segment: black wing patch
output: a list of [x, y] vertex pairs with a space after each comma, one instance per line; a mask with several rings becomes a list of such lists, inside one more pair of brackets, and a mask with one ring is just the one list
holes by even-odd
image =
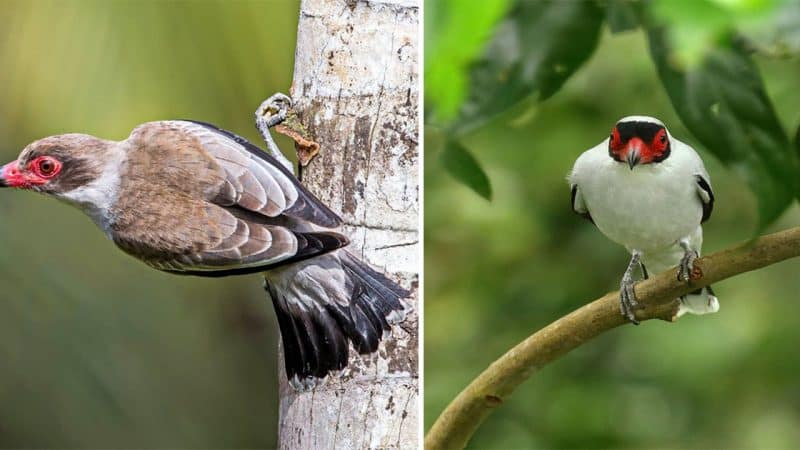
[[571, 191], [571, 205], [574, 212], [594, 224], [594, 222], [590, 214], [587, 209], [582, 211], [577, 209], [575, 204], [578, 192], [578, 186], [573, 184]]
[[701, 200], [703, 211], [701, 222], [702, 223], [706, 222], [710, 217], [712, 213], [715, 199], [714, 194], [710, 185], [704, 177], [700, 175], [696, 175], [696, 182], [699, 190], [698, 194]]
[[326, 228], [335, 228], [342, 225], [342, 219], [318, 199], [301, 184], [292, 173], [288, 170], [270, 154], [239, 135], [220, 128], [212, 124], [200, 121], [185, 119], [180, 119], [184, 121], [194, 123], [228, 138], [242, 146], [245, 150], [261, 159], [266, 161], [287, 176], [297, 188], [299, 195], [294, 204], [284, 212], [289, 215], [294, 215]]

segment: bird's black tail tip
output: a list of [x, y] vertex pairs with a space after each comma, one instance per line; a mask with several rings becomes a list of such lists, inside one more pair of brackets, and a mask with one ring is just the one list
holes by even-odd
[[337, 265], [345, 275], [343, 287], [331, 280], [313, 280], [321, 289], [308, 289], [309, 284], [302, 281], [303, 275], [294, 277], [295, 286], [303, 292], [303, 298], [297, 298], [291, 293], [294, 289], [284, 292], [267, 282], [267, 287], [273, 300], [282, 337], [286, 374], [294, 388], [307, 389], [313, 386], [317, 380], [347, 366], [350, 342], [358, 353], [367, 354], [377, 350], [381, 340], [390, 334], [391, 326], [405, 319], [409, 306], [404, 300], [409, 296], [410, 292], [347, 252], [339, 250], [334, 257]]

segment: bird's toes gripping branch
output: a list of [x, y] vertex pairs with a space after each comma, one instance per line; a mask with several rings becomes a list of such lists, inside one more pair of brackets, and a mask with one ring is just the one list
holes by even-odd
[[279, 124], [285, 120], [289, 110], [292, 105], [292, 101], [290, 97], [281, 93], [275, 93], [267, 99], [262, 102], [256, 111], [256, 122], [259, 128], [271, 128]]
[[699, 257], [698, 252], [690, 248], [688, 242], [682, 241], [679, 243], [684, 250], [684, 255], [680, 262], [677, 277], [678, 280], [684, 282], [690, 282], [692, 279], [692, 275], [694, 268], [694, 262]]
[[292, 101], [290, 97], [281, 93], [275, 93], [260, 104], [255, 113], [255, 124], [271, 155], [281, 163], [289, 172], [294, 173], [294, 168], [292, 163], [284, 156], [271, 136], [270, 129], [286, 120], [289, 110], [292, 106]]
[[620, 304], [621, 314], [634, 324], [638, 325], [639, 321], [635, 317], [634, 309], [639, 305], [635, 298], [634, 285], [635, 283], [631, 280], [626, 280], [624, 278], [620, 286]]
[[620, 284], [620, 308], [621, 314], [634, 324], [638, 326], [639, 322], [635, 316], [635, 309], [639, 306], [636, 299], [634, 287], [635, 283], [633, 279], [633, 272], [636, 266], [639, 265], [641, 256], [639, 251], [633, 251], [631, 260], [624, 274]]

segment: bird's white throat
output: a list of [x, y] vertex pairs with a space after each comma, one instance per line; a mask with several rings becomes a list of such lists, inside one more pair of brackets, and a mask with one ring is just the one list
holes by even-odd
[[109, 150], [99, 168], [101, 175], [94, 180], [84, 185], [58, 195], [58, 197], [82, 210], [103, 230], [106, 235], [110, 237], [110, 228], [113, 222], [111, 210], [117, 199], [118, 189], [120, 182], [120, 174], [124, 167], [128, 153], [122, 145], [112, 145]]

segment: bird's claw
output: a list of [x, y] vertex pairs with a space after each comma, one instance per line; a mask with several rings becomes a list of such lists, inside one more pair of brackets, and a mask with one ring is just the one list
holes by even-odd
[[691, 281], [692, 272], [694, 268], [694, 261], [698, 258], [698, 254], [696, 250], [687, 249], [685, 252], [683, 257], [680, 262], [679, 267], [677, 278], [680, 281], [687, 282]]
[[317, 385], [317, 381], [315, 378], [311, 377], [300, 378], [299, 376], [295, 375], [289, 379], [289, 383], [295, 391], [300, 392], [305, 392], [313, 390]]
[[285, 120], [289, 110], [293, 104], [291, 98], [284, 94], [277, 93], [263, 101], [256, 111], [256, 123], [265, 128], [271, 128], [279, 124]]
[[292, 174], [294, 174], [294, 165], [283, 154], [271, 136], [270, 129], [286, 120], [288, 112], [292, 105], [292, 99], [285, 94], [277, 93], [263, 101], [256, 111], [255, 116], [255, 123], [258, 130], [267, 146], [268, 150], [273, 157]]
[[635, 316], [635, 310], [639, 305], [636, 299], [634, 287], [635, 283], [630, 279], [623, 279], [620, 285], [620, 306], [621, 314], [629, 320], [632, 324], [638, 325], [639, 323]]

